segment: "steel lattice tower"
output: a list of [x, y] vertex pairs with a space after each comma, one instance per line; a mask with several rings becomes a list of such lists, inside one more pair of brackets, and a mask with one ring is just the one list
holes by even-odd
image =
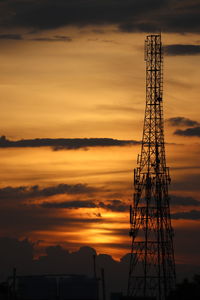
[[174, 288], [175, 282], [175, 268], [173, 244], [173, 230], [171, 224], [168, 190], [168, 186], [170, 182], [169, 169], [166, 165], [164, 134], [163, 105], [163, 55], [162, 51], [161, 34], [157, 35], [148, 35], [145, 42], [146, 80], [146, 104], [141, 152], [138, 156], [137, 167], [134, 171], [134, 190], [133, 205], [130, 209], [130, 220], [131, 226], [130, 235], [132, 238], [132, 246], [130, 266], [128, 286], [128, 296], [138, 298], [152, 298], [158, 300], [162, 300], [166, 299], [170, 291]]

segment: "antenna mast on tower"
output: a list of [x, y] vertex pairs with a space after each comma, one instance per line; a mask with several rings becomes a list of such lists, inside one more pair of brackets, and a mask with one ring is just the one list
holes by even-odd
[[163, 56], [161, 38], [161, 34], [157, 35], [147, 35], [145, 43], [146, 79], [146, 104], [141, 152], [138, 158], [138, 165], [134, 172], [134, 190], [133, 205], [130, 209], [130, 221], [131, 225], [130, 234], [132, 238], [132, 246], [128, 286], [128, 296], [138, 298], [148, 299], [165, 300], [175, 285], [175, 268], [173, 244], [173, 230], [171, 224], [168, 190], [168, 186], [170, 182], [169, 169], [166, 165], [164, 134], [163, 105]]

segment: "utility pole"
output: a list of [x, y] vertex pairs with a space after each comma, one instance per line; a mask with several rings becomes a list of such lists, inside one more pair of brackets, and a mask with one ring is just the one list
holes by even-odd
[[106, 300], [106, 295], [105, 280], [105, 275], [104, 268], [101, 268], [101, 274], [102, 286], [102, 290], [103, 300]]
[[134, 171], [134, 191], [133, 204], [130, 208], [130, 222], [131, 226], [130, 233], [132, 240], [131, 256], [128, 285], [128, 296], [135, 298], [165, 300], [175, 285], [175, 268], [173, 242], [173, 230], [171, 224], [170, 209], [168, 191], [168, 186], [170, 182], [169, 169], [166, 165], [164, 134], [163, 103], [163, 55], [161, 39], [161, 34], [157, 35], [147, 35], [145, 43], [146, 79], [146, 104], [141, 151], [137, 161], [137, 167]]

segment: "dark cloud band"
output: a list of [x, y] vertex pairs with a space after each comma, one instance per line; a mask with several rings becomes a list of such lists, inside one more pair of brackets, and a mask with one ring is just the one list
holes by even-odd
[[[44, 208], [48, 208], [69, 209], [88, 208], [102, 208], [109, 211], [118, 212], [128, 212], [129, 210], [129, 205], [126, 204], [120, 200], [108, 200], [104, 202], [99, 202], [91, 200], [85, 200], [81, 201], [79, 200], [75, 200], [73, 201], [53, 202], [43, 202], [43, 203], [39, 205]], [[101, 216], [100, 214], [99, 217]]]
[[180, 44], [173, 44], [175, 45], [171, 45], [165, 46], [165, 53], [170, 56], [185, 55], [200, 55], [200, 45], [192, 45], [184, 44], [186, 45]]
[[200, 125], [198, 124], [200, 123], [194, 120], [188, 119], [190, 118], [180, 117], [174, 117], [170, 118], [166, 120], [168, 124], [175, 127], [176, 126], [189, 126], [191, 127], [196, 126]]
[[86, 201], [74, 200], [76, 201], [72, 201], [56, 202], [45, 202], [41, 204], [41, 207], [48, 208], [57, 208], [62, 209], [64, 208], [69, 209], [86, 208], [96, 208], [97, 206], [94, 202], [89, 200], [89, 201], [84, 200]]
[[179, 219], [194, 220], [200, 220], [200, 211], [196, 210], [190, 210], [192, 211], [184, 212], [179, 212], [172, 214], [171, 213], [171, 218], [174, 219], [178, 220]]
[[19, 34], [0, 34], [0, 40], [23, 40], [23, 36]]
[[[103, 208], [103, 209], [115, 212], [128, 212], [129, 210], [129, 205], [123, 201], [119, 200], [115, 199], [117, 200], [107, 200], [103, 202], [101, 200], [100, 202], [92, 200], [81, 200], [83, 201], [77, 200], [72, 201], [52, 202], [44, 202], [39, 206], [46, 208], [60, 208], [60, 209], [64, 208], [68, 209], [87, 208]], [[170, 196], [172, 206], [185, 206], [183, 207], [196, 206], [194, 207], [200, 206], [200, 201], [192, 197], [185, 197], [173, 195]]]
[[176, 135], [188, 137], [200, 137], [200, 126], [196, 126], [198, 127], [188, 128], [184, 130], [177, 130], [173, 133]]
[[86, 138], [80, 139], [82, 138], [69, 139], [65, 138], [55, 139], [48, 138], [42, 139], [32, 139], [13, 141], [7, 139], [3, 135], [0, 139], [0, 148], [25, 148], [29, 147], [33, 148], [40, 147], [52, 147], [54, 151], [63, 150], [74, 150], [83, 148], [98, 147], [124, 146], [141, 144], [140, 143], [139, 141], [129, 140], [121, 140], [105, 138]]
[[72, 38], [68, 36], [62, 35], [44, 36], [37, 37], [33, 38], [28, 37], [27, 39], [26, 36], [19, 34], [0, 34], [0, 40], [18, 40], [24, 41], [22, 40], [30, 41], [47, 42], [71, 42], [72, 40]]
[[116, 25], [120, 31], [129, 32], [158, 32], [161, 27], [163, 31], [172, 32], [200, 32], [200, 18], [199, 20], [200, 5], [198, 1], [194, 2], [189, 0], [184, 1], [166, 0], [139, 0], [141, 1], [133, 0], [70, 0], [66, 1], [62, 0], [53, 1], [45, 0], [34, 0], [30, 1], [11, 1], [3, 6], [4, 13], [1, 14], [1, 23], [7, 28], [14, 28], [19, 27], [30, 28], [38, 30], [45, 30], [54, 29], [66, 26], [75, 26], [79, 28], [84, 26], [93, 25]]
[[199, 201], [196, 199], [192, 197], [188, 197], [173, 195], [170, 196], [171, 201], [171, 205], [178, 206], [200, 206], [200, 201]]
[[67, 194], [73, 195], [80, 194], [89, 194], [97, 191], [98, 189], [94, 187], [89, 186], [85, 184], [74, 184], [68, 185], [70, 184], [58, 184], [60, 185], [45, 187], [41, 187], [37, 185], [33, 186], [6, 187], [0, 189], [0, 199], [27, 199], [44, 197], [48, 197], [56, 195]]

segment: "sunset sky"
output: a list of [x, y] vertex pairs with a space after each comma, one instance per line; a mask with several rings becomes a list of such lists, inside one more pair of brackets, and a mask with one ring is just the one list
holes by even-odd
[[167, 161], [172, 179], [170, 188], [172, 221], [175, 232], [175, 255], [177, 264], [197, 265], [199, 261], [200, 245], [199, 235], [200, 225], [200, 164], [199, 160], [200, 148], [200, 57], [200, 4], [198, 0], [177, 1], [173, 0], [65, 0], [1, 0], [0, 5], [0, 121], [0, 153], [1, 157], [0, 188], [0, 236], [17, 238], [21, 240], [27, 238], [36, 244], [36, 256], [42, 253], [45, 246], [58, 244], [70, 251], [74, 251], [85, 245], [92, 247], [99, 253], [107, 253], [117, 260], [130, 251], [129, 224], [129, 208], [133, 192], [133, 170], [136, 166], [136, 159], [140, 149], [145, 103], [145, 80], [144, 41], [147, 34], [162, 31], [162, 39], [165, 50], [164, 65], [164, 106]]

